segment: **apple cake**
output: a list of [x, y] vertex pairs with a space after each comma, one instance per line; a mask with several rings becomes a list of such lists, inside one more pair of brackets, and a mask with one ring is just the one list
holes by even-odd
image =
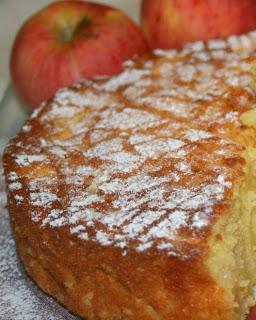
[[120, 320], [243, 320], [254, 302], [254, 287], [256, 283], [256, 137], [255, 133], [256, 113], [255, 95], [251, 87], [250, 66], [246, 59], [256, 53], [256, 31], [245, 35], [230, 37], [226, 39], [189, 44], [179, 51], [171, 50], [156, 50], [147, 56], [126, 62], [122, 74], [111, 78], [95, 78], [61, 90], [49, 101], [43, 104], [24, 125], [18, 135], [11, 140], [4, 152], [4, 166], [8, 197], [8, 206], [18, 251], [28, 273], [45, 292], [54, 297], [74, 313], [85, 319]]

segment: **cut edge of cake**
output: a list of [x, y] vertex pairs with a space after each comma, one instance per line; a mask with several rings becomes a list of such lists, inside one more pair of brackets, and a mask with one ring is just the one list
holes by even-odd
[[[232, 206], [226, 215], [223, 215], [215, 225], [211, 236], [209, 257], [206, 263], [217, 283], [224, 288], [227, 299], [231, 301], [231, 305], [233, 304], [235, 312], [234, 319], [244, 319], [251, 307], [255, 305], [256, 269], [256, 167], [256, 148], [254, 147], [245, 145], [245, 149], [241, 155], [245, 160], [244, 171], [244, 175], [235, 187], [233, 195]], [[253, 130], [256, 137], [256, 110], [253, 109], [243, 113], [240, 117], [242, 124], [248, 129]], [[256, 74], [256, 66], [252, 68], [252, 73]]]

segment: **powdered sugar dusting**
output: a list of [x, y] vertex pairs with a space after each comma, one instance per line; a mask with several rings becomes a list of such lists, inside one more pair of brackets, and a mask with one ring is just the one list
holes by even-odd
[[123, 130], [135, 128], [139, 126], [147, 128], [148, 127], [152, 127], [158, 125], [162, 122], [165, 122], [157, 116], [151, 114], [151, 113], [142, 110], [127, 108], [122, 112], [118, 112], [109, 110], [102, 114], [102, 120], [97, 123], [96, 128], [109, 129], [118, 129]]
[[213, 137], [214, 136], [210, 133], [206, 131], [199, 130], [193, 129], [189, 130], [185, 133], [185, 138], [186, 138], [193, 142], [200, 141], [201, 139], [205, 139]]
[[46, 156], [42, 155], [32, 155], [22, 154], [17, 156], [16, 161], [17, 164], [23, 166], [28, 166], [33, 162], [42, 162], [47, 160]]
[[113, 91], [117, 89], [118, 87], [132, 83], [136, 82], [137, 80], [141, 79], [142, 76], [147, 75], [150, 73], [148, 70], [138, 69], [129, 69], [129, 68], [124, 71], [124, 72], [117, 76], [112, 78], [103, 85], [98, 87], [101, 89], [104, 89], [108, 91]]

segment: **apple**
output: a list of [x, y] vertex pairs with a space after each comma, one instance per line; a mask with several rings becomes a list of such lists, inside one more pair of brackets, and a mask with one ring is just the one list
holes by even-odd
[[147, 40], [151, 48], [176, 48], [180, 47], [185, 43], [200, 40], [205, 40], [225, 37], [232, 34], [240, 34], [256, 28], [256, 0], [143, 0], [142, 4], [141, 13], [142, 27]]
[[248, 316], [247, 320], [256, 320], [256, 307], [255, 307], [253, 308], [252, 308], [249, 315]]
[[147, 51], [147, 44], [141, 31], [130, 18], [118, 10], [104, 5], [82, 1], [61, 1], [50, 4], [34, 15], [23, 25], [17, 35], [13, 45], [10, 62], [10, 70], [14, 86], [18, 94], [30, 109], [37, 107], [41, 102], [47, 100], [60, 88], [68, 86], [83, 79], [103, 75], [111, 75], [118, 74], [122, 69], [123, 62], [136, 54], [140, 55]]

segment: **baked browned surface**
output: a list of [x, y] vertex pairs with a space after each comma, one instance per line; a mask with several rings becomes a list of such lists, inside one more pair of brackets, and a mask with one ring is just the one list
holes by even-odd
[[225, 320], [244, 319], [245, 314], [253, 303], [251, 291], [256, 282], [253, 256], [254, 236], [246, 234], [253, 222], [240, 218], [247, 209], [246, 201], [239, 200], [254, 196], [253, 164], [255, 147], [255, 132], [250, 120], [254, 115], [255, 96], [251, 89], [249, 68], [244, 60], [256, 51], [256, 33], [236, 37], [189, 45], [179, 52], [156, 50], [152, 55], [126, 63], [124, 72], [111, 79], [95, 79], [58, 92], [55, 97], [36, 111], [5, 149], [4, 165], [8, 196], [8, 204], [14, 233], [19, 253], [27, 271], [43, 290], [55, 297], [72, 311], [87, 319], [98, 319]]

